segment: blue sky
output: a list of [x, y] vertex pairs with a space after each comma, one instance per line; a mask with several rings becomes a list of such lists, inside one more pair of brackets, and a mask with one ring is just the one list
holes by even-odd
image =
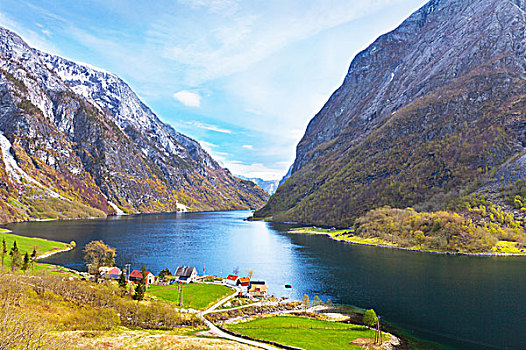
[[310, 119], [316, 114], [345, 77], [352, 58], [380, 35], [393, 29], [427, 0], [260, 0], [256, 1], [226, 0], [129, 1], [111, 0], [82, 1], [78, 0], [0, 0], [0, 24], [17, 32], [32, 46], [80, 62], [85, 62], [112, 72], [124, 79], [147, 105], [163, 120], [171, 124], [178, 130], [198, 140], [214, 157], [235, 174], [268, 179], [280, 179], [294, 160], [296, 144], [301, 138]]

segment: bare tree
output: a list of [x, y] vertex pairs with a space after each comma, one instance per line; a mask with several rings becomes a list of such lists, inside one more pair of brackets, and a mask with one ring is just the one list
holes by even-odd
[[100, 241], [92, 241], [86, 245], [85, 249], [83, 250], [84, 254], [84, 259], [88, 267], [89, 272], [95, 275], [95, 281], [98, 281], [100, 274], [99, 269], [103, 266], [107, 266], [111, 267], [114, 263], [116, 254], [116, 250], [106, 245], [103, 241], [99, 240]]

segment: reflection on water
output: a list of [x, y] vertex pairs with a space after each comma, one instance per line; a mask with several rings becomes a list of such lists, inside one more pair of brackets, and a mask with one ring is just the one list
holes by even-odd
[[[242, 221], [250, 212], [221, 212], [148, 215], [92, 220], [12, 224], [8, 227], [18, 233], [65, 241], [76, 240], [79, 249], [52, 257], [47, 261], [79, 269], [84, 269], [81, 249], [88, 241], [100, 239], [118, 250], [116, 263], [121, 266], [130, 262], [135, 269], [145, 264], [154, 274], [167, 267], [172, 271], [180, 264], [194, 265], [201, 272], [205, 267], [206, 273], [224, 275], [239, 267], [240, 275], [254, 269], [254, 278], [266, 280], [272, 293], [278, 296], [293, 296], [299, 299], [305, 292], [311, 296], [318, 295], [324, 300], [330, 298], [335, 302], [373, 308], [386, 319], [416, 335], [463, 349], [500, 348], [525, 349], [526, 339], [526, 260], [521, 258], [497, 258], [436, 255], [353, 245], [333, 241], [324, 236], [287, 234], [289, 225]], [[284, 284], [292, 284], [292, 291], [284, 288]]]

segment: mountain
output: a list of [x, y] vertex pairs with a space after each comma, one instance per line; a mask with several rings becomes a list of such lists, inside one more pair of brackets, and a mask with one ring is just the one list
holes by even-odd
[[298, 146], [291, 176], [270, 199], [267, 205], [255, 213], [255, 217], [267, 217], [275, 220], [347, 227], [353, 224], [356, 218], [375, 208], [386, 206], [402, 208], [412, 206], [420, 210], [438, 210], [464, 195], [486, 192], [497, 197], [501, 185], [524, 178], [526, 174], [526, 0], [432, 0], [414, 13], [397, 28], [382, 36], [354, 58], [343, 83], [311, 121]]
[[294, 164], [292, 164], [289, 168], [287, 172], [279, 182], [278, 185], [278, 187], [282, 185], [291, 175]]
[[15, 33], [0, 27], [0, 222], [17, 220], [103, 216], [117, 213], [166, 212], [189, 208], [199, 210], [249, 209], [261, 207], [269, 195], [251, 182], [234, 177], [210, 157], [197, 142], [179, 133], [159, 119], [136, 95], [124, 81], [112, 74], [32, 49]]
[[254, 183], [270, 195], [271, 195], [276, 192], [278, 185], [279, 187], [280, 180], [264, 180], [260, 178], [249, 178], [239, 175], [235, 175], [238, 177], [246, 180], [251, 181]]

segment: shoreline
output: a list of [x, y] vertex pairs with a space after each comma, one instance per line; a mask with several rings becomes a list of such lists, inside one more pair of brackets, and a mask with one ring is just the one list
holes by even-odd
[[9, 229], [4, 228], [2, 232], [2, 233], [6, 233], [22, 237], [32, 238], [36, 238], [52, 242], [62, 243], [66, 245], [66, 247], [58, 250], [50, 251], [41, 255], [36, 256], [36, 260], [44, 259], [57, 254], [73, 250], [75, 247], [73, 246], [69, 243], [62, 242], [49, 240], [44, 238], [37, 237], [21, 236]]
[[191, 209], [183, 211], [159, 212], [143, 212], [135, 213], [113, 214], [109, 214], [104, 217], [99, 217], [91, 216], [93, 217], [70, 218], [52, 218], [42, 219], [34, 218], [29, 220], [25, 220], [4, 222], [0, 223], [0, 229], [4, 226], [13, 224], [28, 223], [56, 222], [64, 221], [83, 220], [105, 220], [109, 218], [118, 217], [127, 217], [143, 215], [179, 214], [188, 213], [217, 213], [222, 212], [245, 211], [254, 211], [254, 209], [231, 209], [209, 210], [194, 210]]
[[339, 238], [335, 237], [328, 232], [294, 232], [294, 230], [298, 230], [299, 228], [288, 230], [288, 233], [293, 234], [302, 234], [323, 235], [327, 236], [331, 239], [336, 241], [341, 242], [357, 245], [401, 250], [415, 252], [416, 252], [445, 255], [464, 256], [494, 257], [526, 257], [526, 254], [504, 253], [495, 253], [487, 252], [475, 253], [459, 252], [437, 251], [419, 249], [402, 247], [395, 246], [393, 245], [358, 242], [353, 241]]
[[68, 244], [68, 247], [58, 250], [49, 252], [38, 256], [37, 255], [36, 260], [44, 259], [57, 254], [73, 250], [74, 248], [74, 247]]

